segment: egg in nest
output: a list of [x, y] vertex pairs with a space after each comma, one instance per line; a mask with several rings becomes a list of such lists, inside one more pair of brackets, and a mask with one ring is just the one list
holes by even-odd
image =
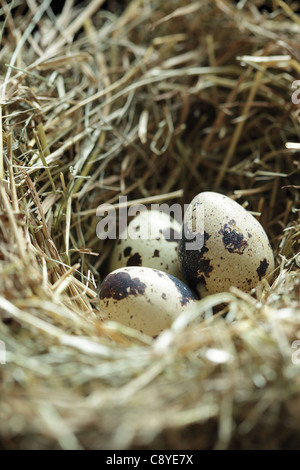
[[164, 271], [176, 277], [181, 278], [178, 257], [178, 241], [181, 230], [181, 224], [174, 219], [167, 213], [157, 210], [144, 210], [132, 219], [126, 228], [121, 234], [112, 252], [108, 266], [109, 272], [113, 271], [122, 267], [139, 266], [149, 267]]
[[180, 280], [173, 276], [162, 271], [147, 267], [138, 267], [133, 266], [118, 269], [107, 275], [101, 284], [100, 291], [100, 310], [105, 315], [106, 319], [116, 321], [122, 324], [138, 330], [143, 333], [153, 337], [158, 335], [170, 326], [174, 319], [181, 313], [197, 307], [198, 297], [193, 291]]
[[[178, 245], [178, 252], [182, 274], [188, 285], [203, 295], [211, 294], [229, 290], [232, 285], [247, 292], [256, 286], [263, 277], [270, 279], [274, 269], [274, 258], [271, 246], [265, 231], [260, 223], [246, 210], [239, 204], [225, 195], [213, 192], [201, 192], [193, 199], [186, 212], [182, 226], [182, 235]], [[197, 238], [201, 243], [195, 244], [196, 249], [191, 242]]]

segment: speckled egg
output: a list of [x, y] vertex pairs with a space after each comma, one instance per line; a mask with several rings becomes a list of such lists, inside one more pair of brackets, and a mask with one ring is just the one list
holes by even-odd
[[121, 267], [138, 266], [143, 266], [150, 267], [167, 272], [176, 277], [181, 278], [178, 257], [178, 241], [181, 230], [181, 224], [179, 223], [168, 214], [157, 210], [145, 210], [132, 219], [128, 226], [121, 234], [112, 252], [109, 262], [108, 268], [110, 272]]
[[159, 270], [147, 267], [125, 267], [114, 271], [106, 276], [101, 284], [100, 293], [100, 310], [108, 320], [116, 321], [139, 331], [150, 336], [155, 337], [170, 326], [173, 320], [181, 313], [189, 308], [198, 301], [197, 295], [187, 286], [181, 281], [173, 276]]
[[[186, 210], [182, 227], [182, 235], [178, 245], [178, 252], [182, 274], [188, 285], [202, 295], [228, 291], [232, 285], [244, 291], [250, 291], [263, 277], [270, 278], [274, 269], [274, 256], [267, 236], [261, 224], [246, 210], [238, 203], [224, 195], [213, 192], [202, 192], [196, 196]], [[198, 240], [195, 249], [192, 243]]]

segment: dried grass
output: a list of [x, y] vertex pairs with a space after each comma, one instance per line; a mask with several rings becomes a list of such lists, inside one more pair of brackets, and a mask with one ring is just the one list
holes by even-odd
[[[0, 182], [1, 199], [0, 214], [0, 339], [6, 343], [6, 363], [0, 365], [0, 447], [4, 449], [105, 449], [297, 448], [300, 436], [299, 414], [300, 378], [293, 341], [300, 338], [299, 171], [299, 106], [292, 103], [293, 83], [300, 75], [300, 20], [287, 1], [275, 0], [267, 12], [261, 1], [241, 1], [236, 4], [225, 0], [186, 2], [179, 0], [135, 0], [124, 2], [96, 0], [76, 6], [66, 0], [61, 14], [54, 14], [48, 1], [1, 1], [2, 22], [0, 60], [1, 85]], [[146, 204], [165, 201], [187, 203], [198, 191], [217, 190], [235, 198], [257, 216], [269, 234], [277, 262], [274, 285], [260, 284], [250, 296], [237, 290], [209, 297], [199, 303], [199, 310], [207, 316], [203, 323], [191, 329], [182, 317], [156, 341], [118, 324], [100, 321], [97, 294], [112, 244], [96, 237], [96, 209], [103, 202], [118, 205], [119, 195], [126, 195], [130, 204], [137, 200]], [[212, 315], [213, 308], [221, 304], [228, 315]]]

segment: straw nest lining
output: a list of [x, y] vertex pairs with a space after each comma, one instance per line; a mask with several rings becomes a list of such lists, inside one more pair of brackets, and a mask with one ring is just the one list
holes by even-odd
[[[113, 2], [98, 0], [76, 5], [66, 1], [61, 12], [52, 12], [49, 1], [15, 2], [2, 4], [1, 90], [2, 130], [0, 142], [1, 215], [0, 281], [0, 364], [0, 448], [127, 449], [147, 448], [192, 449], [215, 448], [294, 448], [299, 443], [299, 360], [296, 340], [300, 337], [299, 218], [299, 111], [296, 82], [300, 68], [300, 19], [287, 2], [251, 2], [203, 1], [187, 3], [181, 0]], [[233, 288], [230, 292], [211, 296], [199, 302], [199, 314], [205, 312], [206, 320], [197, 327], [187, 328], [184, 320], [155, 340], [120, 325], [100, 321], [97, 294], [112, 243], [96, 238], [97, 208], [103, 202], [118, 205], [119, 195], [127, 195], [128, 201], [188, 203], [197, 192], [212, 189], [229, 195], [256, 214], [269, 235], [278, 262], [272, 286], [262, 282], [250, 296]], [[212, 316], [213, 308], [223, 306], [218, 315]]]

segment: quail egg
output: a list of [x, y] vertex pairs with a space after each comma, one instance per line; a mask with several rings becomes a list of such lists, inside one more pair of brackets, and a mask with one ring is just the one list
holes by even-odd
[[205, 295], [229, 290], [232, 285], [246, 292], [254, 288], [263, 277], [270, 278], [274, 269], [274, 258], [271, 246], [267, 236], [261, 224], [246, 210], [238, 203], [226, 196], [215, 192], [202, 192], [196, 196], [186, 210], [182, 227], [182, 235], [178, 243], [178, 252], [182, 274], [188, 285], [201, 295]]
[[101, 285], [100, 292], [100, 309], [107, 319], [115, 321], [135, 329], [150, 336], [155, 337], [170, 326], [172, 322], [179, 314], [196, 305], [199, 297], [193, 291], [180, 280], [162, 271], [147, 267], [136, 267], [132, 266], [118, 269], [112, 272], [106, 276]]
[[122, 267], [137, 266], [143, 266], [150, 267], [167, 272], [176, 277], [181, 278], [177, 250], [178, 240], [181, 230], [181, 224], [164, 212], [157, 210], [144, 210], [132, 219], [128, 226], [121, 234], [112, 252], [108, 266], [109, 272]]

